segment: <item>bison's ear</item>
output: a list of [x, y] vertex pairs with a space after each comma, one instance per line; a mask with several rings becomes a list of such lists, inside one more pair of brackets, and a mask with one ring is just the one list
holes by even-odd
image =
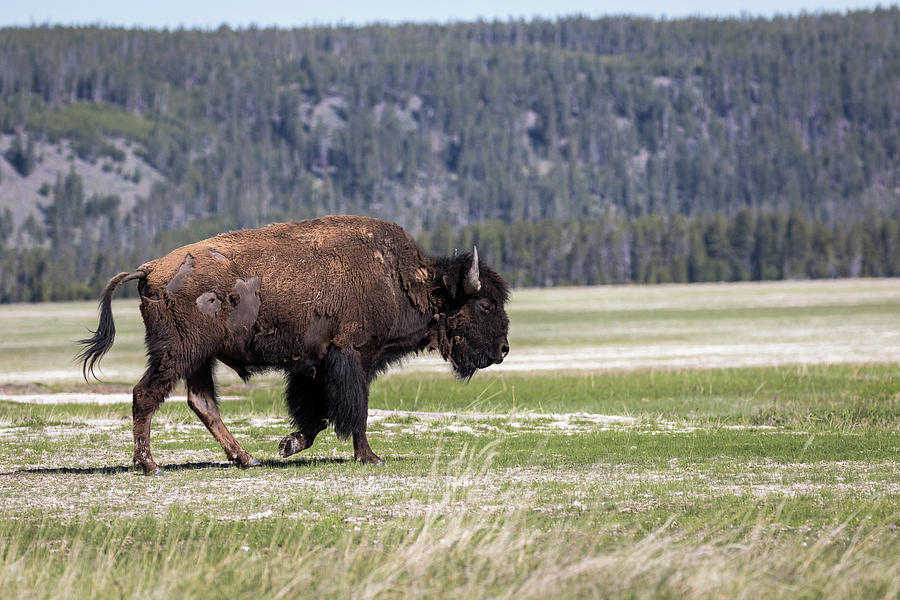
[[457, 290], [456, 278], [451, 275], [445, 274], [442, 278], [443, 283], [448, 292], [451, 298], [455, 299]]
[[476, 246], [472, 255], [464, 255], [455, 260], [451, 272], [443, 275], [442, 280], [451, 297], [457, 299], [463, 295], [471, 295], [477, 293], [481, 287], [479, 268], [479, 260]]

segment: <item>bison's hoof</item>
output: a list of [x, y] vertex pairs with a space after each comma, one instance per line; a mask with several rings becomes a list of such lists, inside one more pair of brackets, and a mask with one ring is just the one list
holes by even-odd
[[164, 474], [163, 470], [159, 467], [157, 466], [154, 471], [154, 469], [144, 470], [144, 475], [149, 476], [159, 476]]
[[278, 452], [280, 456], [286, 458], [304, 449], [300, 441], [292, 434], [284, 437], [279, 444]]
[[245, 469], [253, 467], [261, 466], [261, 462], [248, 454], [242, 457], [238, 456], [239, 457], [230, 458], [230, 460], [233, 464], [242, 469]]
[[373, 454], [369, 456], [356, 458], [358, 461], [362, 463], [367, 465], [382, 466], [385, 464], [383, 460], [378, 457], [378, 456]]

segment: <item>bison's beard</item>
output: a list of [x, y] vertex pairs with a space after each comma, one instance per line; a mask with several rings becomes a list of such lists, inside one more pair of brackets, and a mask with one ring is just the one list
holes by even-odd
[[450, 361], [453, 367], [453, 369], [456, 375], [467, 382], [472, 378], [479, 368], [470, 362], [458, 362], [451, 357]]
[[449, 355], [445, 357], [452, 365], [455, 373], [458, 377], [467, 381], [470, 380], [477, 370], [485, 368], [495, 363], [486, 353], [475, 350], [467, 340], [458, 336], [454, 336], [451, 340]]
[[448, 361], [452, 366], [455, 374], [461, 379], [470, 380], [477, 370], [487, 365], [479, 365], [477, 360], [478, 354], [472, 351], [466, 340], [459, 336], [449, 336], [445, 322], [442, 318], [439, 326], [430, 332], [427, 349], [438, 351], [444, 360]]

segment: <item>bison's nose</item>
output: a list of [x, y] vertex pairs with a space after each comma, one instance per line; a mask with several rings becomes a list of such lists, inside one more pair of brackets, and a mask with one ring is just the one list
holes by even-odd
[[509, 351], [508, 343], [504, 342], [499, 346], [499, 354], [494, 363], [498, 364], [502, 363], [504, 359], [507, 355]]

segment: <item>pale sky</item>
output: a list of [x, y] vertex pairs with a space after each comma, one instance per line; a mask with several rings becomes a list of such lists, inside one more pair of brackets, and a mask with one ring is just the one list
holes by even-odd
[[23, 26], [47, 24], [75, 25], [96, 24], [131, 27], [173, 28], [177, 27], [211, 29], [225, 23], [233, 28], [244, 28], [250, 25], [288, 27], [314, 25], [361, 25], [373, 23], [472, 21], [481, 18], [486, 20], [536, 17], [553, 18], [578, 14], [594, 17], [626, 14], [670, 19], [688, 16], [704, 16], [708, 17], [797, 15], [801, 13], [836, 12], [896, 5], [896, 1], [881, 2], [868, 0], [688, 0], [679, 3], [668, 0], [616, 0], [607, 2], [582, 0], [520, 0], [432, 2], [425, 0], [298, 0], [158, 0], [138, 3], [119, 0], [90, 0], [83, 2], [68, 0], [0, 0], [0, 26], [14, 25]]

